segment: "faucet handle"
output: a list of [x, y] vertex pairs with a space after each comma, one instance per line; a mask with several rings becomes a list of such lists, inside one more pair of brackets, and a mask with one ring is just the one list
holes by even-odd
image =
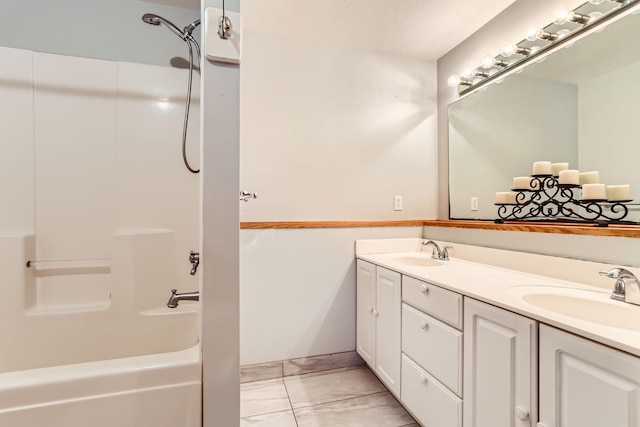
[[441, 257], [440, 259], [444, 261], [448, 261], [449, 259], [449, 250], [453, 250], [453, 246], [444, 246], [441, 253]]
[[605, 276], [609, 278], [615, 279], [622, 278], [631, 278], [636, 279], [635, 275], [630, 271], [626, 269], [617, 267], [611, 269], [607, 271], [602, 270], [598, 272], [601, 276]]

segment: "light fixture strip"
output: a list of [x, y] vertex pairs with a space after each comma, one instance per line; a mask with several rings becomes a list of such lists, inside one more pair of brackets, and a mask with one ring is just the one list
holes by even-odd
[[[532, 30], [525, 39], [516, 44], [508, 46], [502, 50], [501, 54], [495, 57], [487, 56], [481, 62], [480, 66], [465, 71], [462, 76], [451, 75], [448, 80], [448, 84], [453, 87], [458, 87], [458, 95], [463, 95], [484, 85], [516, 66], [521, 66], [551, 48], [567, 42], [586, 30], [602, 24], [620, 14], [630, 6], [636, 3], [640, 0], [590, 0], [572, 11], [556, 13], [556, 20], [539, 30]], [[591, 16], [576, 12], [589, 4], [599, 4], [606, 1], [620, 6], [612, 9], [593, 21]], [[536, 47], [538, 48], [521, 46], [521, 44], [538, 40], [547, 42], [546, 46]], [[551, 27], [556, 28], [569, 22], [580, 25], [573, 29], [565, 28], [555, 31], [547, 30]], [[515, 61], [509, 62], [504, 60], [514, 55], [520, 56]]]

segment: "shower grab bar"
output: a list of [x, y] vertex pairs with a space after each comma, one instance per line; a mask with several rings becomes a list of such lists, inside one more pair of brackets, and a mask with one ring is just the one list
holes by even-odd
[[26, 263], [26, 268], [33, 268], [38, 271], [43, 270], [52, 270], [75, 269], [110, 269], [111, 265], [111, 259], [75, 259], [73, 260], [28, 260]]

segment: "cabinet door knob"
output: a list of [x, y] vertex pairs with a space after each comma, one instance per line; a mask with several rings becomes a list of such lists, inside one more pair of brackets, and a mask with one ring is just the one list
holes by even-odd
[[419, 379], [421, 384], [427, 384], [428, 380], [426, 376], [422, 375], [420, 375]]
[[426, 294], [428, 294], [429, 290], [429, 288], [425, 285], [421, 285], [421, 290], [420, 288], [421, 293]]
[[420, 328], [424, 330], [427, 330], [428, 328], [428, 323], [425, 321], [420, 321]]
[[373, 313], [374, 309], [370, 306], [368, 308], [368, 312]]
[[376, 311], [374, 308], [372, 312], [375, 317], [378, 317], [379, 313], [377, 310]]
[[[515, 414], [518, 419], [522, 421], [528, 420], [529, 416], [529, 411], [524, 408], [519, 406], [515, 408]], [[538, 422], [539, 426], [540, 427], [540, 422], [539, 424]]]

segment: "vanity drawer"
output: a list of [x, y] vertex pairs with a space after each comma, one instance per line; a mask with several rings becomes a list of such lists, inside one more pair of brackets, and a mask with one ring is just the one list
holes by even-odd
[[462, 400], [441, 384], [432, 376], [420, 367], [403, 353], [402, 360], [401, 401], [418, 420], [423, 426], [454, 427], [462, 427]]
[[402, 278], [402, 287], [403, 301], [408, 303], [450, 324], [459, 329], [462, 329], [462, 296], [456, 293], [428, 283], [403, 275]]
[[463, 340], [461, 332], [403, 303], [402, 314], [402, 350], [423, 368], [458, 395], [462, 395], [462, 346]]

